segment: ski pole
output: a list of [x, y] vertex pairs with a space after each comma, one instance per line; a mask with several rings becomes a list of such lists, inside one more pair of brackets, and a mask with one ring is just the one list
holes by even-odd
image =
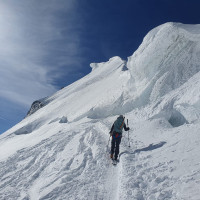
[[[129, 129], [128, 132], [128, 137], [129, 147], [130, 149], [130, 145], [129, 134]], [[127, 120], [127, 127], [128, 125], [128, 118]]]

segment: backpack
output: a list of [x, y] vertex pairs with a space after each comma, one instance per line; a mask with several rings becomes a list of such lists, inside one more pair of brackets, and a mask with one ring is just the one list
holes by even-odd
[[119, 133], [121, 135], [122, 134], [122, 130], [124, 126], [124, 118], [121, 114], [114, 123], [114, 132]]

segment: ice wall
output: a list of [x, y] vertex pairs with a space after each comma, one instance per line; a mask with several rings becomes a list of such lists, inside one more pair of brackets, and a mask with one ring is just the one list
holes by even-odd
[[145, 92], [146, 96], [143, 93], [143, 98], [145, 96], [147, 103], [154, 101], [168, 93], [173, 90], [179, 87], [189, 80], [195, 74], [200, 71], [200, 25], [185, 25], [177, 23], [167, 23], [155, 28], [149, 32], [138, 49], [133, 55], [129, 57], [127, 65], [130, 71], [132, 78], [132, 80], [135, 84], [135, 90], [140, 94]]

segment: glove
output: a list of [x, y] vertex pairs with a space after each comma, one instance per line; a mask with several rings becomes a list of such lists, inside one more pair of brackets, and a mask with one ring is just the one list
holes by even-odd
[[127, 127], [126, 131], [129, 131], [130, 129], [131, 128]]

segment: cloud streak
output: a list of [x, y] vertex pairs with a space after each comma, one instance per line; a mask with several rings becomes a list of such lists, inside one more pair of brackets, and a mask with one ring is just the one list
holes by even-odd
[[6, 99], [15, 103], [28, 106], [34, 100], [51, 94], [57, 90], [57, 86], [54, 85], [54, 81], [65, 73], [69, 73], [73, 70], [72, 66], [78, 67], [80, 62], [83, 58], [79, 57], [80, 36], [81, 24], [79, 16], [76, 13], [77, 4], [76, 0], [45, 0], [41, 1], [29, 0], [22, 0], [18, 1], [12, 0], [0, 1], [0, 85], [0, 98]]

